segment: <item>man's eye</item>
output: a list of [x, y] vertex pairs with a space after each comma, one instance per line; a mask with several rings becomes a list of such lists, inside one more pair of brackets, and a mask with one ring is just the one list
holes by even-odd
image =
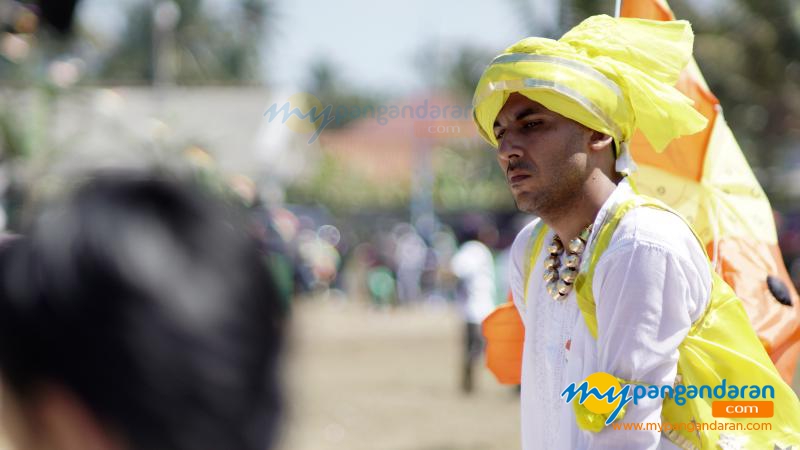
[[541, 121], [530, 121], [532, 122], [527, 122], [524, 126], [524, 128], [533, 128], [541, 124]]
[[496, 137], [496, 140], [500, 140], [504, 136], [504, 132], [502, 132], [498, 133], [495, 137]]

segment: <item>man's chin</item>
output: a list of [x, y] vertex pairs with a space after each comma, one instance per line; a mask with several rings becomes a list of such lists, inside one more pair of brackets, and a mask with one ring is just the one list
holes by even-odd
[[512, 195], [517, 209], [523, 212], [531, 214], [536, 214], [537, 209], [535, 195], [528, 191], [524, 191], [516, 192], [512, 191]]

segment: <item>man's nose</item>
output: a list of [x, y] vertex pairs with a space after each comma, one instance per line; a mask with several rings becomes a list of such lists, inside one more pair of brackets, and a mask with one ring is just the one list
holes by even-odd
[[498, 148], [498, 156], [502, 159], [507, 161], [514, 157], [521, 157], [523, 154], [523, 150], [519, 138], [513, 135], [513, 133], [509, 133], [500, 140]]

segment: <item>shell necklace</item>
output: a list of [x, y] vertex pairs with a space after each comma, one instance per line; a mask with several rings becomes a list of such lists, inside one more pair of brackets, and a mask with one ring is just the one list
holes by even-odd
[[570, 241], [567, 247], [567, 255], [564, 261], [564, 267], [560, 267], [561, 263], [561, 256], [564, 252], [564, 246], [559, 237], [555, 233], [552, 241], [547, 248], [549, 255], [544, 261], [545, 272], [543, 276], [546, 283], [546, 289], [549, 295], [556, 301], [563, 301], [572, 290], [574, 283], [578, 276], [582, 253], [584, 252], [588, 238], [591, 232], [593, 224], [590, 224], [580, 232], [578, 236]]

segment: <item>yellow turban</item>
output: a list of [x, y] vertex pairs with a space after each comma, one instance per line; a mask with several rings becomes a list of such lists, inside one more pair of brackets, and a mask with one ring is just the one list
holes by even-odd
[[696, 133], [705, 128], [707, 120], [692, 107], [692, 101], [675, 88], [680, 73], [691, 57], [693, 41], [691, 26], [687, 21], [657, 21], [600, 15], [588, 18], [558, 40], [533, 37], [521, 40], [496, 57], [484, 72], [477, 86], [473, 100], [474, 118], [481, 136], [495, 147], [499, 146], [492, 130], [494, 121], [511, 93], [518, 92], [552, 111], [614, 138], [618, 145], [617, 171], [628, 174], [634, 168], [627, 145], [635, 129], [640, 129], [656, 151], [662, 151], [671, 140], [677, 137]]

